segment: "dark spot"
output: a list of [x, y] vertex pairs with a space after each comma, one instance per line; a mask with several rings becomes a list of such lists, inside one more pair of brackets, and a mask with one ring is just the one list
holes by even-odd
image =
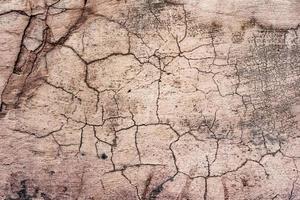
[[68, 189], [65, 185], [63, 188], [63, 192], [66, 192]]
[[243, 178], [241, 178], [242, 183], [244, 187], [248, 186], [248, 180], [247, 180]]
[[103, 159], [104, 160], [108, 158], [108, 156], [104, 153], [101, 154], [101, 159]]
[[131, 91], [131, 89], [130, 89], [126, 92], [130, 93]]
[[50, 173], [50, 175], [54, 175], [55, 173], [56, 172], [52, 170], [48, 173]]

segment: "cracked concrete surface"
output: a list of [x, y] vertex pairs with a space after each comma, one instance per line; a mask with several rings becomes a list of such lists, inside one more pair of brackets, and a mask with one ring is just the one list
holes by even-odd
[[200, 200], [300, 200], [300, 179], [299, 175], [300, 159], [300, 37], [300, 2], [296, 0], [253, 1], [249, 0], [140, 0], [0, 0], [0, 139], [0, 198], [7, 200], [29, 200], [33, 199], [54, 200], [72, 199], [93, 200], [155, 200]]

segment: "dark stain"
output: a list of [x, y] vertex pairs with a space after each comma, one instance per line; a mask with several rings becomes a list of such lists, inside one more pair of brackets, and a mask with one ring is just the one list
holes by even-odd
[[64, 185], [62, 191], [63, 193], [67, 192], [68, 188], [65, 186]]
[[[48, 181], [47, 177], [41, 177], [43, 178], [42, 182], [39, 182], [38, 180], [30, 178], [23, 174], [23, 172], [17, 172], [11, 174], [6, 187], [5, 192], [6, 194], [4, 200], [32, 200], [37, 199], [42, 200], [61, 199], [65, 199], [66, 195], [70, 194], [66, 193], [68, 189], [66, 186], [56, 185], [51, 185]], [[51, 176], [50, 172], [46, 174], [50, 176]]]
[[146, 0], [148, 1], [148, 5], [152, 7], [151, 8], [158, 11], [163, 9], [165, 7], [172, 4], [171, 2], [164, 0]]
[[6, 104], [3, 102], [1, 102], [0, 105], [0, 119], [4, 117], [5, 117], [6, 113]]
[[[286, 135], [296, 135], [297, 131], [294, 117], [290, 112], [291, 108], [296, 102], [299, 96], [299, 68], [295, 67], [299, 61], [300, 50], [298, 40], [294, 40], [293, 45], [286, 44], [286, 36], [288, 29], [275, 28], [271, 26], [261, 24], [253, 18], [241, 28], [245, 30], [256, 25], [254, 32], [255, 37], [249, 39], [249, 47], [248, 51], [251, 57], [241, 55], [240, 61], [237, 66], [239, 72], [238, 74], [243, 85], [249, 88], [248, 93], [250, 99], [245, 102], [248, 105], [260, 107], [250, 114], [250, 119], [245, 121], [241, 126], [249, 130], [250, 134], [249, 138], [251, 143], [260, 148], [268, 148], [273, 145], [282, 143], [287, 140]], [[274, 129], [274, 124], [279, 122], [282, 123], [283, 128], [278, 127]]]
[[149, 196], [149, 200], [155, 200], [159, 194], [163, 191], [163, 185], [162, 184], [158, 186], [151, 191]]
[[84, 13], [83, 13], [81, 18], [79, 20], [77, 26], [78, 26], [77, 28], [81, 26], [83, 24], [88, 20], [89, 16], [90, 15], [94, 14], [94, 11], [92, 7], [90, 7], [86, 6], [84, 10]]
[[222, 179], [222, 183], [224, 192], [224, 200], [229, 200], [229, 193], [228, 189], [226, 185], [226, 183], [224, 179]]
[[31, 199], [36, 198], [39, 191], [39, 188], [37, 187], [34, 188], [34, 190], [33, 194], [29, 194], [27, 180], [21, 180], [19, 184], [19, 190], [16, 191], [16, 193], [18, 197], [16, 198], [12, 198], [12, 197], [8, 195], [5, 199], [6, 200], [33, 200]]
[[252, 28], [256, 25], [257, 21], [254, 17], [251, 17], [250, 19], [241, 25], [241, 30], [244, 31], [250, 28]]
[[284, 27], [276, 26], [272, 24], [264, 23], [258, 20], [254, 17], [250, 17], [248, 21], [244, 22], [241, 26], [241, 30], [244, 31], [246, 31], [248, 29], [254, 28], [255, 26], [263, 30], [268, 31], [277, 31], [284, 32], [290, 30], [294, 30], [299, 28], [300, 24], [299, 24], [295, 27]]
[[26, 180], [22, 180], [20, 184], [21, 184], [21, 188], [20, 189], [17, 193], [20, 199], [22, 200], [25, 199], [23, 200], [28, 200], [32, 198], [32, 196], [28, 195], [27, 190]]
[[153, 177], [151, 173], [145, 182], [145, 188], [142, 195], [142, 200], [146, 200], [146, 197], [149, 190], [149, 187], [151, 183], [152, 177]]
[[211, 31], [214, 32], [219, 32], [222, 28], [222, 24], [220, 22], [214, 21], [213, 21], [210, 26]]
[[45, 193], [41, 193], [41, 197], [45, 200], [51, 200], [51, 198], [46, 194]]
[[200, 37], [198, 36], [207, 37], [215, 37], [223, 35], [223, 25], [221, 22], [217, 21], [213, 21], [210, 23], [199, 23], [198, 19], [195, 17], [190, 16], [188, 20], [189, 25], [188, 30], [188, 35], [191, 37]]

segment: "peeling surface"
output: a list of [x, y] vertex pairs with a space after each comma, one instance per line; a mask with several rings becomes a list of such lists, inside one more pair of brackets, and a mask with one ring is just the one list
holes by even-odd
[[7, 200], [27, 200], [36, 199], [51, 200], [74, 199], [105, 200], [109, 199], [148, 200], [161, 199], [202, 200], [259, 200], [296, 200], [300, 199], [300, 180], [299, 175], [300, 159], [300, 40], [298, 36], [300, 32], [300, 2], [295, 0], [257, 1], [243, 0], [233, 1], [203, 0], [143, 0], [139, 1], [127, 0], [0, 0], [0, 141], [0, 198]]

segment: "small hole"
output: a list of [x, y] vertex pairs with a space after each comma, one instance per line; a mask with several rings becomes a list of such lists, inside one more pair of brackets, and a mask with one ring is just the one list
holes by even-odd
[[101, 155], [101, 159], [105, 160], [106, 159], [109, 157], [104, 153]]

